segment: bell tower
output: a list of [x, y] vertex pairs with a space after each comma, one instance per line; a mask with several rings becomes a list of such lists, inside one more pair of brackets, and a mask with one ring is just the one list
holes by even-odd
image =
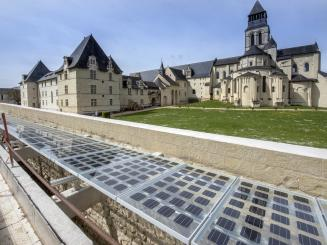
[[248, 16], [248, 26], [246, 30], [245, 31], [245, 51], [249, 50], [252, 46], [256, 46], [262, 49], [269, 41], [270, 39], [270, 29], [268, 24], [267, 19], [268, 18], [266, 10], [262, 7], [261, 3], [257, 0], [254, 5]]

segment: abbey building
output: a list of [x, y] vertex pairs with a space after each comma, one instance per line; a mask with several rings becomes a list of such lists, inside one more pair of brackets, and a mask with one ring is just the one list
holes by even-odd
[[268, 21], [268, 13], [257, 0], [248, 16], [248, 22], [245, 30], [244, 43], [244, 53], [236, 57], [218, 58], [207, 61], [170, 67], [164, 67], [163, 62], [158, 69], [132, 73], [125, 76], [113, 58], [105, 53], [92, 35], [85, 37], [70, 56], [64, 56], [62, 66], [56, 70], [50, 71], [40, 60], [33, 69], [20, 81], [21, 105], [84, 114], [95, 114], [99, 112], [110, 112], [154, 106], [162, 106], [183, 104], [198, 100], [218, 100], [228, 102], [238, 106], [249, 107], [295, 105], [322, 107], [327, 107], [327, 74], [321, 70], [321, 57], [317, 43], [298, 47], [279, 49], [277, 43], [272, 36]]

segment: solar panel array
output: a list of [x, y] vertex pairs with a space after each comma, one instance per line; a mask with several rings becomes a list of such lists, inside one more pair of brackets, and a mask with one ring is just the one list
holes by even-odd
[[196, 230], [203, 222], [216, 204], [220, 200], [224, 193], [231, 185], [236, 177], [219, 172], [210, 172], [188, 166], [184, 166], [180, 170], [166, 174], [147, 184], [143, 185], [139, 188], [119, 198], [118, 201], [140, 215], [146, 215], [146, 218], [160, 223], [159, 226], [164, 227], [165, 230], [170, 229], [170, 233], [174, 233], [183, 242], [188, 243], [191, 237]]
[[292, 192], [262, 183], [233, 176], [220, 171], [209, 171], [173, 161], [169, 159], [146, 154], [114, 144], [109, 144], [89, 138], [16, 118], [10, 117], [8, 121], [10, 134], [68, 171], [147, 220], [184, 243], [196, 245], [201, 244], [267, 244], [271, 245], [300, 244], [319, 245], [326, 244], [326, 226], [327, 200], [319, 199], [318, 202], [312, 197]]
[[237, 182], [231, 189], [229, 193], [211, 214], [207, 224], [197, 235], [192, 243], [193, 245], [204, 244], [219, 244], [223, 245], [232, 244], [266, 244], [273, 245], [296, 244], [321, 245], [326, 244], [326, 227], [323, 223], [321, 214], [319, 208], [315, 199], [309, 196], [292, 192], [266, 184], [242, 178], [239, 178]]

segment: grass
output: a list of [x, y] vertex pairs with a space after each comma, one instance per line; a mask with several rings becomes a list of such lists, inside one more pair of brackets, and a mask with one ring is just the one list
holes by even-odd
[[[189, 107], [208, 108], [231, 108], [244, 109], [248, 109], [250, 108], [242, 107], [238, 107], [234, 106], [234, 104], [227, 102], [223, 102], [215, 100], [208, 100], [206, 101], [196, 102], [188, 104], [182, 105], [180, 106], [183, 107]], [[308, 109], [312, 110], [316, 108], [306, 106], [296, 105], [288, 105], [290, 106], [286, 106], [278, 107], [278, 109], [295, 109], [293, 110], [300, 109]], [[260, 107], [254, 109], [274, 109], [275, 107], [262, 106]], [[326, 110], [327, 108], [318, 108], [321, 110], [325, 109]]]
[[115, 117], [118, 119], [170, 127], [220, 134], [259, 139], [302, 145], [324, 148], [327, 148], [327, 112], [315, 111], [235, 111], [229, 110], [225, 111], [207, 110], [194, 110], [185, 108], [177, 109], [172, 109], [164, 108], [155, 110], [137, 113], [135, 114]]
[[205, 101], [197, 102], [193, 103], [184, 105], [181, 106], [184, 107], [194, 107], [211, 108], [234, 108], [235, 106], [233, 104], [229, 103], [227, 103], [215, 100], [209, 100]]

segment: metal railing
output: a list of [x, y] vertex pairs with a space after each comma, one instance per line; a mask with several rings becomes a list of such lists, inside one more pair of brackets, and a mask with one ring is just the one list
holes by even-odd
[[48, 191], [54, 195], [64, 203], [67, 207], [69, 209], [87, 226], [97, 235], [105, 242], [112, 245], [118, 245], [119, 243], [113, 238], [102, 230], [92, 221], [88, 218], [77, 208], [69, 201], [58, 191], [53, 187], [32, 168], [15, 150], [12, 146], [10, 142], [10, 137], [8, 131], [6, 118], [5, 113], [2, 113], [2, 119], [4, 126], [4, 133], [2, 139], [3, 143], [7, 146], [11, 164], [13, 166], [14, 162], [13, 161], [13, 154], [20, 162], [20, 163], [24, 165], [30, 172]]

